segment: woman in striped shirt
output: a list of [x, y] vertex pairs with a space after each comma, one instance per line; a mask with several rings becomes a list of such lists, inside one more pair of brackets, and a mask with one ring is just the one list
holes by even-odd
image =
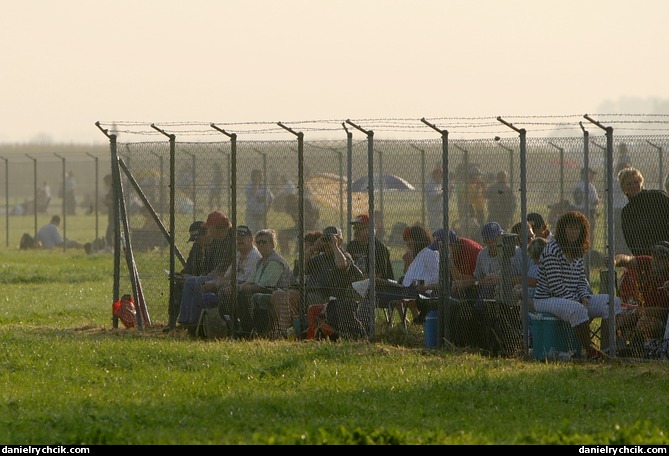
[[[602, 348], [608, 348], [608, 306], [609, 296], [604, 294], [593, 295], [583, 265], [583, 255], [590, 247], [590, 225], [586, 215], [577, 211], [569, 211], [558, 219], [555, 234], [555, 238], [546, 245], [541, 256], [538, 277], [534, 297], [535, 311], [552, 313], [559, 318], [570, 323], [582, 347], [586, 349], [588, 358], [600, 358], [604, 355], [592, 345], [590, 333], [590, 321], [595, 318], [602, 318]], [[620, 298], [614, 297], [615, 315], [621, 312]]]

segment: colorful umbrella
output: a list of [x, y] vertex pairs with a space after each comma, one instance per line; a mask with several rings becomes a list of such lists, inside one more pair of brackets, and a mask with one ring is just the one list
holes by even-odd
[[[346, 177], [331, 173], [321, 173], [309, 179], [306, 183], [305, 186], [315, 200], [324, 205], [336, 209], [342, 207], [346, 210], [347, 203], [346, 185], [347, 181]], [[366, 192], [360, 192], [354, 191], [351, 197], [353, 212], [357, 214], [367, 213], [369, 205], [368, 200], [368, 196]]]

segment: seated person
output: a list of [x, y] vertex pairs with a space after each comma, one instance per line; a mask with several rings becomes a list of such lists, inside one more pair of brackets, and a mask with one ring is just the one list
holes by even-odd
[[305, 255], [308, 259], [305, 263], [305, 273], [309, 279], [306, 283], [306, 293], [305, 302], [308, 306], [307, 311], [308, 323], [312, 326], [323, 311], [327, 311], [329, 324], [339, 333], [346, 336], [359, 336], [360, 322], [356, 320], [354, 307], [357, 307], [357, 295], [352, 286], [353, 282], [361, 280], [363, 275], [359, 268], [355, 265], [352, 256], [343, 249], [343, 237], [340, 227], [330, 226], [323, 229], [323, 236], [315, 242]]
[[403, 287], [378, 285], [377, 296], [380, 307], [389, 307], [397, 301], [406, 300], [414, 301], [409, 307], [415, 320], [420, 316], [415, 301], [418, 297], [439, 282], [439, 252], [430, 248], [432, 237], [424, 227], [419, 225], [413, 225], [405, 231], [405, 240], [407, 247], [407, 251], [413, 259], [409, 265], [404, 275], [399, 282]]
[[[528, 277], [528, 293], [529, 311], [534, 313], [533, 301], [535, 288], [537, 283], [538, 274], [541, 255], [547, 243], [546, 239], [542, 237], [536, 237], [528, 244], [528, 257], [530, 262], [527, 275]], [[522, 306], [522, 284], [518, 284], [514, 286], [514, 294], [518, 301], [517, 305]]]
[[[269, 299], [270, 305], [276, 314], [277, 318], [278, 328], [282, 335], [292, 326], [294, 320], [300, 313], [300, 308], [303, 301], [301, 297], [300, 276], [300, 272], [299, 257], [294, 260], [292, 284], [288, 287], [275, 290], [268, 297], [262, 298], [258, 297], [258, 299]], [[317, 253], [312, 247], [324, 234], [320, 231], [311, 231], [306, 233], [303, 240], [304, 244], [305, 262]], [[305, 279], [309, 280], [306, 274]], [[298, 333], [296, 336], [301, 337]]]
[[547, 224], [541, 214], [534, 212], [532, 213], [528, 213], [526, 218], [528, 223], [529, 222], [536, 237], [542, 237], [548, 241], [553, 239], [553, 235], [549, 229]]
[[[369, 263], [370, 235], [369, 226], [370, 218], [365, 214], [357, 216], [352, 223], [354, 239], [349, 242], [345, 250], [350, 253], [354, 260], [356, 265], [362, 272], [365, 278], [368, 278], [369, 268]], [[394, 274], [389, 251], [386, 245], [381, 241], [379, 237], [375, 237], [375, 276], [384, 279], [394, 279]]]
[[[539, 271], [534, 298], [534, 308], [539, 312], [548, 312], [571, 325], [578, 340], [589, 359], [598, 359], [604, 356], [603, 351], [609, 348], [610, 339], [608, 330], [602, 331], [601, 350], [593, 344], [590, 328], [591, 319], [601, 318], [601, 328], [608, 328], [609, 308], [609, 294], [593, 294], [583, 264], [583, 257], [590, 246], [590, 226], [588, 218], [582, 212], [572, 211], [562, 215], [556, 224], [555, 239], [549, 242], [543, 250], [539, 265]], [[616, 315], [622, 312], [620, 298], [616, 297], [614, 301], [614, 311]]]
[[[483, 248], [479, 243], [471, 239], [458, 236], [452, 228], [449, 232], [448, 240], [450, 249], [449, 262], [449, 269], [451, 281], [451, 297], [458, 299], [475, 299], [477, 294], [476, 287], [472, 285], [474, 281], [473, 274], [476, 266], [476, 262], [478, 254]], [[439, 229], [433, 233], [434, 242], [429, 247], [438, 252], [445, 238], [445, 233], [444, 229]], [[437, 289], [439, 284], [426, 283], [427, 288]], [[467, 282], [472, 282], [471, 286], [463, 286]]]
[[268, 329], [263, 326], [268, 322], [255, 320], [253, 296], [257, 294], [270, 294], [272, 290], [283, 287], [288, 286], [290, 282], [291, 272], [290, 267], [286, 261], [275, 249], [277, 238], [276, 232], [271, 229], [263, 229], [256, 232], [255, 243], [262, 257], [257, 262], [254, 271], [250, 278], [239, 285], [236, 300], [231, 299], [223, 303], [224, 312], [231, 316], [236, 326], [238, 335], [242, 337], [250, 337], [254, 331], [263, 333]]
[[666, 292], [665, 285], [669, 278], [669, 241], [661, 241], [651, 248], [651, 256], [642, 255], [634, 257], [627, 255], [616, 255], [615, 264], [626, 268], [618, 287], [618, 294], [627, 308], [617, 319], [618, 328], [624, 341], [629, 343], [629, 350], [636, 356], [642, 356], [644, 342], [651, 339], [663, 339], [669, 310], [669, 296]]
[[[191, 248], [188, 254], [184, 268], [172, 278], [174, 282], [174, 291], [173, 300], [169, 310], [171, 323], [176, 318], [183, 291], [184, 280], [189, 277], [205, 274], [204, 265], [204, 261], [206, 245], [206, 228], [202, 227], [204, 221], [195, 221], [190, 225], [188, 243], [192, 242]], [[172, 325], [168, 325], [164, 331], [167, 332], [172, 329]]]
[[186, 278], [184, 282], [178, 318], [178, 323], [193, 334], [201, 312], [204, 306], [203, 296], [205, 292], [203, 284], [211, 281], [222, 275], [234, 261], [235, 254], [233, 240], [232, 225], [229, 219], [222, 212], [214, 211], [209, 214], [206, 222], [201, 226], [207, 230], [206, 240], [207, 244], [202, 262], [202, 270], [207, 272], [203, 274], [190, 276]]
[[[497, 222], [489, 222], [484, 225], [481, 231], [481, 236], [485, 246], [477, 255], [477, 257], [475, 269], [471, 277], [466, 277], [458, 281], [454, 281], [454, 289], [458, 290], [472, 286], [476, 287], [476, 294], [479, 299], [489, 300], [498, 298], [500, 293], [498, 287], [501, 283], [501, 269], [498, 243], [500, 242], [500, 236], [506, 234]], [[521, 281], [522, 261], [520, 247], [515, 246], [514, 254], [511, 258], [511, 284], [514, 285]]]
[[52, 249], [55, 247], [62, 247], [63, 245], [68, 248], [82, 248], [84, 245], [72, 240], [68, 240], [63, 238], [59, 230], [59, 227], [61, 219], [59, 215], [53, 215], [49, 223], [41, 227], [38, 231], [35, 240], [43, 249]]
[[[522, 222], [516, 222], [511, 228], [511, 234], [517, 235], [516, 245], [520, 247], [522, 242]], [[532, 225], [528, 222], [526, 222], [528, 240], [528, 244], [535, 238], [535, 234]]]
[[[255, 271], [257, 263], [261, 257], [261, 253], [255, 245], [253, 239], [253, 235], [248, 227], [244, 225], [238, 225], [236, 232], [236, 247], [237, 249], [235, 265], [235, 278], [238, 285], [249, 280]], [[228, 301], [234, 293], [234, 287], [232, 281], [233, 264], [231, 264], [224, 274], [203, 284], [205, 291], [214, 292], [216, 293], [221, 303]]]

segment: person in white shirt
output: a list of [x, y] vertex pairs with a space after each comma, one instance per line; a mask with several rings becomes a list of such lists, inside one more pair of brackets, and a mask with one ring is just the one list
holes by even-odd
[[[391, 307], [391, 302], [405, 299], [415, 300], [423, 293], [427, 293], [429, 284], [439, 284], [439, 251], [431, 249], [432, 237], [424, 227], [419, 225], [414, 225], [404, 230], [403, 237], [406, 243], [409, 255], [414, 257], [400, 281], [401, 287], [395, 286], [383, 286], [382, 281], [378, 287], [377, 297], [379, 302], [379, 307]], [[410, 306], [414, 319], [418, 319], [418, 308], [414, 305]]]
[[[253, 234], [249, 228], [244, 225], [240, 225], [237, 228], [236, 246], [237, 244], [236, 263], [236, 282], [241, 283], [249, 280], [255, 271], [257, 263], [262, 256], [260, 252], [253, 242]], [[206, 291], [218, 290], [218, 295], [222, 300], [224, 296], [229, 296], [232, 292], [232, 284], [231, 282], [233, 265], [230, 266], [222, 277], [209, 282], [205, 282], [204, 287]]]

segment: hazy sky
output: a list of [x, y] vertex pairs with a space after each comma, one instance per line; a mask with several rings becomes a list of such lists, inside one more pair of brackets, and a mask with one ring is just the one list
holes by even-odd
[[0, 0], [0, 143], [34, 141], [101, 143], [108, 142], [94, 122], [128, 121], [157, 122], [201, 121], [214, 123], [324, 119], [372, 119], [471, 116], [575, 114], [613, 112], [621, 99], [668, 99], [669, 0], [567, 0], [552, 2], [537, 0], [424, 0], [408, 1], [378, 0], [188, 0], [116, 0], [104, 3], [87, 0]]

